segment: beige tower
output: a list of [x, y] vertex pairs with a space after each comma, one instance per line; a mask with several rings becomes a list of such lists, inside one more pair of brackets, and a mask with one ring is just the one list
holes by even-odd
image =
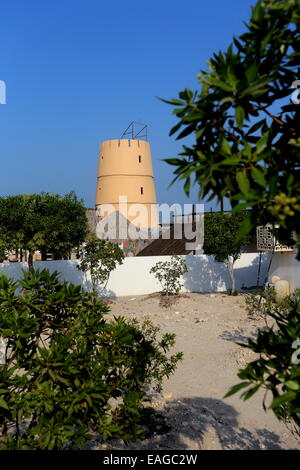
[[123, 215], [126, 219], [137, 227], [144, 228], [154, 228], [158, 226], [158, 222], [156, 202], [156, 197], [153, 172], [149, 142], [144, 140], [128, 139], [118, 139], [114, 140], [108, 140], [101, 143], [100, 149], [96, 197], [96, 207], [101, 220], [116, 210]]

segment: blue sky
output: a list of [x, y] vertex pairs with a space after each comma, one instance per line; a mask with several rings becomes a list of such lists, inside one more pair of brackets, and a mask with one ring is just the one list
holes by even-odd
[[185, 87], [197, 89], [197, 75], [213, 52], [226, 48], [233, 36], [245, 31], [243, 20], [247, 20], [254, 0], [193, 0], [181, 1], [167, 0], [144, 2], [139, 1], [63, 0], [11, 0], [1, 7], [1, 28], [0, 32], [1, 54], [0, 80], [4, 80], [7, 87], [7, 103], [0, 106], [1, 158], [0, 162], [1, 186], [0, 196], [44, 191], [62, 194], [75, 190], [89, 208], [94, 206], [99, 145], [102, 140], [118, 138], [132, 120], [148, 123], [158, 202], [174, 203], [197, 202], [197, 191], [193, 190], [190, 200], [185, 197], [181, 182], [168, 189], [172, 176], [172, 167], [163, 162], [163, 158], [176, 156], [180, 151], [182, 143], [167, 135], [176, 121], [171, 108], [155, 97], [174, 98]]

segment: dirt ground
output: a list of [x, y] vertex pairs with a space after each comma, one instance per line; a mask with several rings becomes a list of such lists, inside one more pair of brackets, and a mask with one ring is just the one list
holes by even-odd
[[179, 450], [260, 449], [300, 449], [300, 444], [283, 423], [278, 422], [271, 411], [265, 412], [262, 407], [262, 392], [245, 402], [239, 399], [239, 393], [226, 399], [222, 398], [230, 387], [240, 381], [236, 374], [237, 370], [255, 358], [254, 353], [237, 345], [235, 341], [242, 341], [255, 334], [257, 327], [262, 325], [258, 321], [250, 320], [246, 315], [244, 295], [230, 296], [223, 294], [209, 294], [189, 293], [181, 296], [177, 302], [167, 308], [161, 305], [159, 294], [118, 298], [110, 303], [111, 315], [121, 315], [128, 318], [149, 318], [165, 332], [176, 333], [176, 343], [174, 350], [184, 352], [184, 359], [179, 364], [174, 374], [165, 382], [162, 394], [153, 396], [152, 410], [149, 414], [148, 424], [152, 430], [147, 438], [140, 442], [124, 446], [119, 443], [113, 442], [108, 445], [95, 442], [93, 448], [102, 449], [106, 448]]

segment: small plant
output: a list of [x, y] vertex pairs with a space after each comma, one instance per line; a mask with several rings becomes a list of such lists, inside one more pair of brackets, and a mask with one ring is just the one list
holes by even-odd
[[100, 292], [103, 292], [107, 284], [111, 272], [116, 268], [118, 264], [122, 264], [124, 259], [124, 254], [121, 248], [116, 244], [106, 241], [98, 239], [94, 239], [87, 242], [81, 249], [80, 255], [82, 256], [77, 269], [83, 271], [86, 276], [88, 271], [90, 273], [92, 284], [92, 291], [96, 294], [100, 287]]
[[[300, 312], [300, 288], [279, 303], [275, 303], [270, 294], [264, 295], [265, 301], [258, 304], [257, 298], [252, 302], [248, 303], [251, 315], [255, 312], [263, 317], [267, 316], [274, 321], [272, 325], [258, 330], [256, 340], [248, 339], [248, 344], [239, 344], [250, 349], [259, 355], [258, 359], [250, 363], [243, 369], [239, 370], [238, 377], [243, 381], [232, 387], [225, 396], [229, 396], [247, 388], [240, 397], [245, 400], [250, 399], [261, 387], [272, 394], [272, 400], [269, 407], [275, 414], [277, 418], [293, 425], [294, 430], [300, 438]], [[266, 393], [263, 402], [263, 408], [267, 410], [266, 399]]]
[[268, 315], [269, 311], [273, 309], [275, 302], [276, 304], [275, 298], [275, 294], [274, 287], [267, 286], [261, 293], [250, 294], [246, 294], [245, 298], [246, 308], [249, 318], [254, 320], [263, 319], [268, 327]]
[[166, 334], [157, 340], [158, 330], [148, 321], [140, 326], [137, 321], [127, 322], [121, 317], [108, 322], [103, 318], [109, 309], [91, 293], [87, 293], [79, 286], [60, 281], [57, 272], [51, 274], [46, 270], [40, 271], [31, 269], [22, 280], [14, 282], [1, 274], [0, 279], [0, 339], [5, 348], [0, 367], [0, 449], [30, 449], [44, 450], [82, 448], [93, 433], [97, 433], [105, 439], [114, 437], [126, 441], [138, 438], [140, 432], [141, 407], [146, 396], [146, 388], [150, 385], [160, 390], [163, 378], [171, 375], [182, 356], [179, 352], [171, 356], [167, 353], [174, 342], [174, 335]]
[[162, 287], [162, 293], [167, 296], [177, 294], [179, 293], [183, 284], [180, 280], [181, 276], [188, 271], [186, 263], [182, 257], [178, 256], [172, 256], [170, 261], [160, 262], [156, 263], [156, 265], [151, 268], [150, 271], [160, 283]]

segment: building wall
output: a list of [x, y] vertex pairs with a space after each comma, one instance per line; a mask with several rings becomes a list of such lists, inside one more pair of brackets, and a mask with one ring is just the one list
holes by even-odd
[[[149, 256], [141, 257], [125, 258], [124, 263], [112, 272], [107, 287], [107, 295], [114, 296], [125, 296], [147, 294], [153, 293], [161, 290], [160, 285], [149, 271], [158, 261], [166, 261], [170, 260], [171, 256]], [[225, 291], [230, 285], [229, 276], [224, 264], [216, 263], [211, 256], [203, 255], [190, 255], [184, 256], [188, 267], [188, 271], [184, 276], [183, 280], [184, 284], [183, 291], [204, 292], [220, 292]], [[74, 260], [65, 260], [61, 261], [35, 262], [33, 267], [42, 269], [45, 268], [52, 272], [56, 270], [61, 273], [61, 279], [78, 284], [82, 284], [87, 290], [91, 284], [88, 276], [86, 279], [82, 272], [78, 270], [76, 266], [78, 262]], [[236, 263], [236, 271], [237, 289], [247, 288], [256, 286], [259, 261], [259, 255], [251, 253], [244, 253]], [[22, 268], [27, 270], [27, 263], [2, 263], [0, 266], [0, 272], [8, 276], [16, 279], [22, 276]], [[268, 262], [268, 255], [263, 255], [261, 267], [260, 284], [264, 282], [267, 270]]]
[[273, 256], [269, 274], [269, 280], [270, 282], [273, 276], [279, 276], [283, 280], [287, 280], [290, 284], [291, 290], [293, 290], [300, 287], [300, 262], [296, 260], [296, 256], [295, 252], [279, 252], [273, 254]]

